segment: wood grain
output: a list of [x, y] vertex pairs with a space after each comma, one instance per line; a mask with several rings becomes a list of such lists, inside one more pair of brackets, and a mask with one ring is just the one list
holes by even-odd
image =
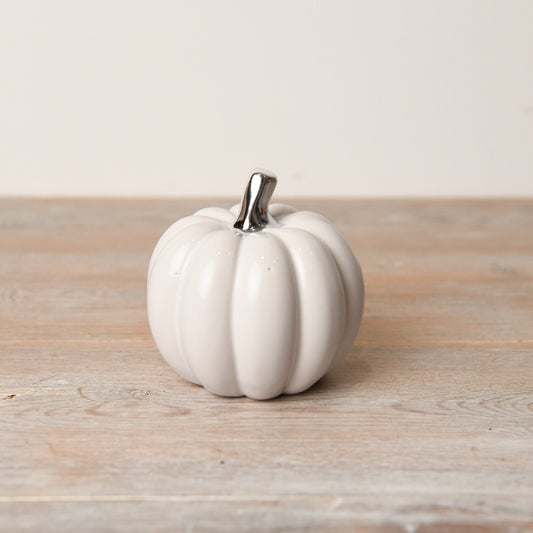
[[368, 290], [361, 332], [345, 363], [304, 394], [264, 402], [219, 398], [180, 379], [161, 359], [151, 338], [145, 313], [145, 276], [150, 254], [160, 234], [171, 222], [205, 205], [229, 206], [232, 202], [191, 200], [40, 200], [2, 199], [0, 203], [0, 525], [1, 531], [147, 531], [302, 531], [447, 531], [451, 528], [474, 531], [527, 531], [533, 529], [533, 200], [426, 200], [294, 201], [297, 207], [320, 211], [333, 220], [354, 247], [362, 265]]

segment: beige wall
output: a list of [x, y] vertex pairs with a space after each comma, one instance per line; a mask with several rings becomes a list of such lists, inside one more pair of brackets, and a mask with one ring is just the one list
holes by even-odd
[[279, 195], [533, 195], [533, 0], [310, 1], [306, 0], [230, 1], [141, 1], [123, 0], [18, 1], [0, 0], [0, 194], [103, 195], [239, 195], [250, 169], [257, 166], [273, 169], [280, 177]]

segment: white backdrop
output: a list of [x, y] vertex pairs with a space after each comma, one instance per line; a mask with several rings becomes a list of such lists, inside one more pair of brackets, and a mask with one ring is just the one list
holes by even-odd
[[533, 195], [533, 0], [404, 0], [323, 0], [210, 0], [183, 1], [161, 0], [19, 1], [0, 0], [0, 195], [240, 195], [251, 168], [258, 166], [274, 170], [279, 178], [279, 195], [448, 195]]

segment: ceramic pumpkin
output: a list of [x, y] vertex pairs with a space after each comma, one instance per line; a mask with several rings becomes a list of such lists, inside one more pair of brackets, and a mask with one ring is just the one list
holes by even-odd
[[215, 207], [203, 209], [174, 223], [162, 236], [152, 254], [148, 274], [148, 318], [154, 339], [164, 359], [184, 378], [222, 396], [246, 396], [256, 399], [268, 399], [283, 394], [299, 393], [310, 387], [346, 355], [358, 331], [363, 311], [364, 289], [361, 269], [350, 247], [328, 220], [321, 215], [280, 204], [268, 205], [277, 181], [271, 173], [256, 170], [251, 176], [242, 204], [229, 210]]

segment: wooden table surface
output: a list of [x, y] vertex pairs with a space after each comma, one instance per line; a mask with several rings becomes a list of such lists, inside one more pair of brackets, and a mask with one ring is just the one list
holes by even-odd
[[206, 205], [230, 206], [232, 202], [196, 200], [40, 200], [2, 199], [0, 205], [0, 531], [243, 531], [266, 530], [295, 531], [447, 531], [452, 525], [475, 531], [533, 530], [533, 200], [481, 201], [453, 200], [300, 200], [296, 206], [319, 211], [333, 220], [352, 245], [363, 268], [368, 293], [361, 331], [344, 364], [305, 393], [264, 402], [220, 398], [180, 379], [159, 356], [147, 326], [145, 285], [148, 260], [159, 235], [172, 221]]

